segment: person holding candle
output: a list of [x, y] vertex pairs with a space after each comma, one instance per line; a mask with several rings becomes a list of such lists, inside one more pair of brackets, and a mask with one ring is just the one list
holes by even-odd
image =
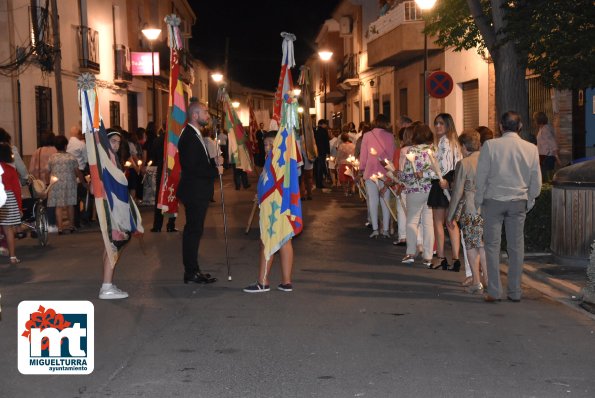
[[428, 153], [431, 149], [433, 138], [432, 132], [428, 126], [417, 121], [410, 127], [413, 131], [412, 144], [407, 151], [400, 175], [400, 179], [404, 186], [403, 190], [407, 196], [406, 206], [407, 234], [406, 241], [407, 245], [406, 256], [402, 259], [402, 263], [413, 263], [416, 257], [418, 229], [421, 223], [423, 230], [423, 249], [422, 253], [423, 263], [427, 268], [431, 268], [434, 243], [434, 232], [432, 224], [432, 212], [428, 206], [428, 198], [432, 185], [432, 180], [437, 178], [436, 174], [431, 167], [430, 155]]
[[349, 196], [351, 194], [353, 179], [349, 176], [344, 173], [349, 168], [348, 157], [353, 155], [355, 150], [355, 146], [350, 140], [348, 132], [344, 132], [340, 137], [341, 143], [338, 147], [337, 152], [337, 156], [336, 160], [338, 167], [338, 178], [339, 182], [344, 189], [345, 196]]
[[453, 265], [450, 268], [447, 260], [445, 256], [445, 239], [444, 230], [447, 210], [449, 206], [449, 200], [443, 191], [450, 189], [450, 184], [453, 180], [455, 167], [458, 161], [462, 159], [462, 154], [458, 140], [458, 136], [452, 116], [447, 113], [442, 113], [437, 115], [434, 121], [435, 132], [434, 137], [434, 143], [437, 147], [436, 154], [431, 154], [435, 159], [440, 169], [440, 173], [432, 182], [432, 187], [429, 193], [428, 200], [428, 206], [432, 209], [437, 256], [440, 262], [434, 269], [441, 268], [444, 270], [450, 269], [452, 271], [459, 272], [461, 265], [459, 258], [460, 250], [460, 234], [459, 229], [456, 223], [447, 226], [451, 244]]
[[[375, 128], [363, 136], [360, 158], [360, 173], [362, 173], [365, 181], [368, 198], [367, 204], [373, 231], [369, 238], [376, 238], [380, 235], [385, 238], [389, 238], [389, 221], [390, 215], [389, 210], [386, 204], [389, 200], [390, 192], [384, 188], [384, 183], [381, 179], [376, 183], [371, 177], [379, 172], [384, 174], [385, 170], [380, 160], [387, 158], [392, 160], [395, 149], [395, 145], [392, 133], [386, 130], [389, 124], [389, 119], [382, 114], [379, 114], [374, 122]], [[380, 203], [382, 211], [382, 223], [383, 231], [379, 234], [378, 213], [378, 207]], [[380, 194], [384, 197], [384, 201], [380, 201]]]

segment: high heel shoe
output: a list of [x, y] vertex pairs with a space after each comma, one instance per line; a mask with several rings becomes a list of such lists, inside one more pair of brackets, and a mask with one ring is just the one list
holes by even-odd
[[378, 230], [374, 230], [369, 236], [369, 238], [372, 238], [377, 239], [379, 235], [379, 234]]
[[442, 270], [447, 270], [449, 265], [445, 257], [439, 257], [438, 260], [440, 260], [437, 264], [432, 267], [431, 269], [436, 270], [442, 268]]
[[452, 267], [448, 267], [449, 271], [458, 272], [459, 272], [461, 267], [461, 262], [458, 260], [460, 259], [453, 259], [453, 263]]
[[472, 294], [481, 294], [483, 291], [483, 285], [480, 283], [479, 283], [475, 285], [470, 285], [470, 286], [466, 288], [467, 293]]

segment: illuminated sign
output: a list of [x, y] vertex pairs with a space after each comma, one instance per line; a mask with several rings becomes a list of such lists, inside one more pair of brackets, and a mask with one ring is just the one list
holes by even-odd
[[[151, 69], [151, 52], [131, 52], [131, 70], [133, 76], [152, 76]], [[159, 58], [159, 52], [152, 52], [153, 56], [154, 74], [159, 75], [160, 73]]]

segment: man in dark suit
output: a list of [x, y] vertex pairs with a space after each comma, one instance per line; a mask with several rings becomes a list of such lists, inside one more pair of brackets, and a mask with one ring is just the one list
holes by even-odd
[[[207, 107], [203, 104], [198, 102], [193, 102], [188, 106], [187, 115], [188, 125], [183, 129], [178, 144], [179, 158], [181, 169], [181, 174], [177, 192], [177, 197], [185, 206], [186, 222], [183, 233], [182, 249], [183, 253], [184, 275], [184, 283], [192, 282], [197, 283], [212, 283], [216, 281], [210, 274], [203, 274], [200, 270], [198, 262], [198, 253], [200, 241], [203, 231], [207, 210], [214, 191], [214, 180], [218, 173], [223, 173], [222, 166], [217, 166], [214, 159], [210, 158], [207, 147], [207, 137], [202, 135], [201, 130], [205, 130], [210, 118]], [[220, 157], [218, 163], [222, 165]]]
[[318, 157], [315, 159], [314, 166], [314, 172], [316, 188], [319, 189], [325, 188], [323, 183], [327, 168], [326, 165], [326, 158], [330, 153], [330, 148], [328, 130], [328, 121], [324, 119], [318, 120], [318, 125], [314, 133], [318, 153]]

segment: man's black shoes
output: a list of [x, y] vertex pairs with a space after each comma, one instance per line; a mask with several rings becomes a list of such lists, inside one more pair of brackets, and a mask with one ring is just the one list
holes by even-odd
[[186, 284], [190, 283], [207, 284], [213, 283], [217, 281], [217, 278], [212, 277], [211, 275], [207, 273], [208, 274], [195, 273], [197, 274], [189, 275], [184, 274], [184, 283]]

